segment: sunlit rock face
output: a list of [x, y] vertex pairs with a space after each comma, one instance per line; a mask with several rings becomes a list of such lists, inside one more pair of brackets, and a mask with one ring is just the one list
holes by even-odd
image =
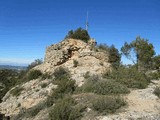
[[[96, 46], [96, 41], [93, 39], [92, 39], [87, 43], [84, 42], [80, 40], [74, 39], [66, 39], [56, 44], [50, 45], [52, 46], [47, 47], [45, 55], [44, 63], [43, 64], [36, 67], [36, 69], [38, 69], [44, 72], [46, 72], [53, 73], [56, 68], [60, 67], [64, 67], [68, 69], [71, 73], [72, 78], [74, 79], [79, 86], [83, 84], [84, 80], [84, 77], [83, 77], [88, 71], [91, 75], [94, 74], [101, 75], [105, 72], [110, 70], [110, 64], [108, 61], [108, 54], [105, 52], [101, 51], [101, 52], [96, 51], [95, 44]], [[77, 65], [75, 65], [75, 60], [77, 63]]]

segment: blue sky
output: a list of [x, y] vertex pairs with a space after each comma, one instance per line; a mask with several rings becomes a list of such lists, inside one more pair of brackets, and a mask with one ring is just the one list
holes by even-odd
[[[143, 38], [147, 38], [154, 46], [157, 54], [160, 54], [160, 0], [78, 0], [25, 0], [1, 0], [0, 3], [0, 64], [21, 65], [26, 65], [38, 58], [44, 58], [45, 52], [46, 47], [50, 45], [58, 42], [64, 39], [65, 36], [69, 30], [74, 29], [81, 27], [85, 28], [86, 16], [86, 12], [89, 11], [89, 33], [92, 37], [96, 39], [98, 43], [105, 43], [109, 45], [113, 44], [119, 49], [121, 48], [125, 41], [129, 42], [135, 39], [139, 34]], [[130, 63], [129, 61], [123, 58], [123, 63]]]

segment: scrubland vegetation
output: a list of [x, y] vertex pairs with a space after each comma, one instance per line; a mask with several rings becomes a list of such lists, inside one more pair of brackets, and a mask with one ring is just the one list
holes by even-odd
[[[94, 75], [90, 75], [88, 71], [84, 76], [85, 82], [81, 87], [77, 87], [74, 80], [72, 80], [69, 71], [65, 68], [60, 67], [52, 74], [47, 73], [43, 74], [41, 71], [32, 69], [34, 67], [42, 63], [42, 60], [36, 60], [28, 66], [28, 69], [19, 73], [11, 70], [0, 70], [0, 81], [2, 84], [0, 87], [0, 98], [1, 100], [8, 90], [9, 91], [12, 87], [16, 87], [9, 92], [14, 96], [18, 96], [24, 89], [21, 87], [16, 86], [28, 81], [33, 80], [38, 78], [41, 79], [52, 79], [52, 83], [57, 85], [58, 87], [52, 91], [52, 94], [48, 96], [46, 100], [43, 102], [26, 111], [25, 115], [32, 117], [38, 114], [40, 110], [45, 108], [49, 108], [49, 119], [54, 120], [77, 120], [81, 118], [88, 107], [89, 107], [98, 114], [108, 114], [113, 113], [127, 104], [123, 96], [129, 93], [131, 89], [145, 89], [152, 79], [160, 80], [160, 70], [159, 72], [160, 64], [160, 55], [155, 56], [154, 46], [146, 40], [139, 37], [135, 40], [130, 43], [125, 43], [121, 49], [121, 53], [116, 49], [114, 45], [108, 46], [105, 44], [101, 44], [96, 46], [96, 51], [105, 51], [109, 56], [109, 61], [112, 65], [112, 70], [109, 72], [107, 72], [101, 77]], [[88, 41], [90, 37], [88, 33], [80, 28], [74, 31], [72, 29], [65, 38], [72, 38], [81, 39], [86, 42]], [[82, 104], [72, 96], [76, 95], [82, 97], [81, 94], [93, 94], [93, 96], [97, 96], [99, 97], [94, 97], [94, 101], [91, 96], [91, 98], [86, 100], [86, 103], [90, 103], [90, 105], [85, 104], [85, 102]], [[133, 65], [123, 65], [121, 62], [121, 56], [124, 55], [129, 59], [133, 61]], [[160, 88], [158, 86], [153, 93], [159, 97], [160, 97]], [[78, 61], [74, 61], [74, 67], [78, 67]], [[42, 84], [41, 88], [47, 87], [47, 84]], [[156, 72], [148, 72], [153, 70]], [[133, 58], [134, 54], [137, 57]], [[23, 115], [19, 115], [20, 118]]]
[[160, 87], [156, 87], [154, 91], [155, 96], [156, 94], [160, 99]]

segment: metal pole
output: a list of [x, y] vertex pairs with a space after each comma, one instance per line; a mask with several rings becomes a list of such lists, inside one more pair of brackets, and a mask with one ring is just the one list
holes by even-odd
[[86, 24], [86, 31], [88, 31], [88, 23], [89, 25], [88, 20], [88, 11], [87, 11]]

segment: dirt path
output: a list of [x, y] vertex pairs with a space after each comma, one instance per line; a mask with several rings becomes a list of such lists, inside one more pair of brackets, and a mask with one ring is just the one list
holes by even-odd
[[156, 86], [160, 86], [160, 81], [151, 81], [154, 83], [152, 83], [145, 89], [132, 90], [130, 94], [126, 97], [126, 100], [128, 104], [128, 106], [124, 111], [124, 112], [119, 113], [112, 115], [105, 116], [101, 117], [99, 117], [99, 120], [160, 120], [160, 99], [156, 96], [153, 93], [154, 89]]
[[[154, 89], [158, 83], [153, 84], [153, 83], [149, 85], [147, 89], [137, 90], [133, 90], [127, 97], [127, 101], [129, 105], [128, 110], [130, 111], [145, 112], [152, 112], [156, 113], [160, 112], [159, 110], [158, 112], [158, 106], [160, 109], [160, 102], [158, 98], [158, 97], [153, 94], [154, 90]], [[155, 82], [157, 82], [156, 80]]]

